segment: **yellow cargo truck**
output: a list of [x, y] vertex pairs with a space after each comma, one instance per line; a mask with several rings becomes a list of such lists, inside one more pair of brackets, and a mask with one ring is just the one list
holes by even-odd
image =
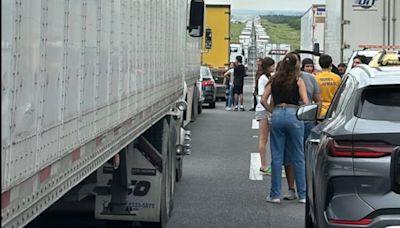
[[202, 64], [209, 66], [211, 70], [213, 75], [216, 79], [217, 91], [217, 98], [225, 99], [225, 87], [222, 83], [223, 78], [222, 73], [229, 67], [230, 49], [230, 24], [231, 6], [228, 4], [206, 4], [205, 33], [203, 34], [202, 55]]

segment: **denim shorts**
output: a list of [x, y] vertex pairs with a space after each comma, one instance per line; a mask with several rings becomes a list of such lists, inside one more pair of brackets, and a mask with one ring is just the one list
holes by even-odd
[[255, 119], [258, 121], [265, 119], [267, 119], [269, 123], [271, 118], [271, 113], [266, 111], [267, 110], [263, 110], [261, 111], [256, 111], [255, 114]]

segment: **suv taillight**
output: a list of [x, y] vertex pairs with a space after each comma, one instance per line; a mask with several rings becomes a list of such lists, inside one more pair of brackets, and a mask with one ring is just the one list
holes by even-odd
[[203, 80], [202, 85], [203, 86], [213, 85], [214, 83], [214, 81], [210, 80]]
[[328, 155], [334, 157], [343, 157], [366, 158], [376, 158], [385, 156], [390, 155], [395, 146], [382, 142], [361, 142], [341, 141], [337, 141], [331, 138], [330, 138], [327, 144]]

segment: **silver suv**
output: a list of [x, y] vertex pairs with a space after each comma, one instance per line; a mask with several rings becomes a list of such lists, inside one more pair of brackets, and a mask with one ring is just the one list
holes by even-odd
[[[380, 56], [378, 62], [387, 64], [391, 63], [399, 66], [372, 67], [365, 65], [361, 65], [354, 68], [345, 76], [332, 102], [325, 119], [313, 129], [305, 145], [307, 192], [305, 221], [307, 227], [392, 227], [400, 224], [400, 195], [398, 190], [399, 182], [399, 156], [393, 156], [395, 147], [400, 145], [400, 58], [398, 54], [396, 60], [383, 62], [385, 56]], [[318, 108], [316, 104], [300, 107], [297, 114], [299, 119], [304, 120], [316, 119]], [[391, 162], [393, 167], [391, 173]]]

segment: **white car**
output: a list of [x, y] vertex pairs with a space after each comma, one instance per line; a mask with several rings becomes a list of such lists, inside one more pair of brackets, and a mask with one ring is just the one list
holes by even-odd
[[357, 50], [355, 51], [354, 51], [350, 57], [349, 56], [347, 67], [345, 74], [346, 74], [352, 69], [353, 61], [354, 57], [358, 55], [363, 55], [367, 57], [368, 61], [369, 61], [380, 51], [376, 50]]

